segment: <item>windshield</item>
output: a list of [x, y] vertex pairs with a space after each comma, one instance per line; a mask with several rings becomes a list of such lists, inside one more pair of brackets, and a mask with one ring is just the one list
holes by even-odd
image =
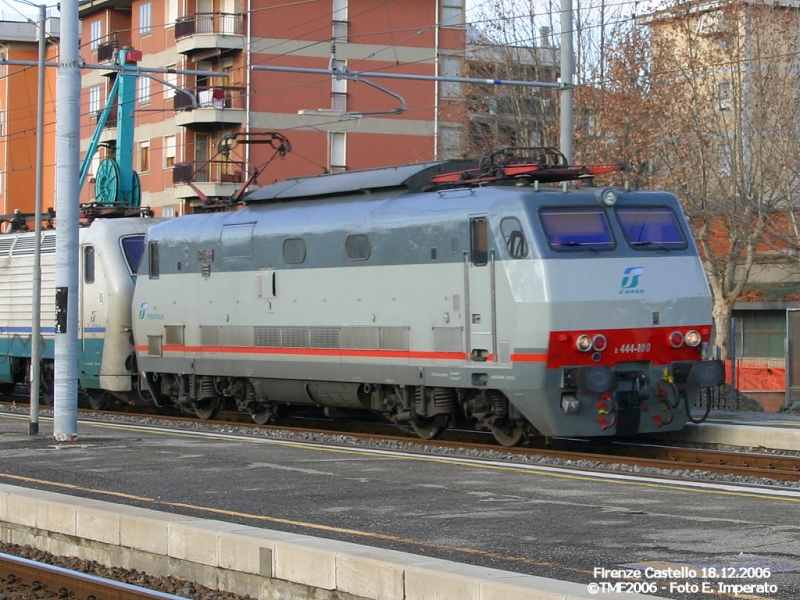
[[615, 211], [627, 242], [632, 247], [645, 249], [654, 247], [664, 249], [683, 249], [687, 247], [687, 242], [679, 226], [677, 218], [672, 209], [665, 207], [643, 207], [618, 207]]
[[133, 276], [138, 273], [139, 265], [143, 254], [145, 234], [138, 234], [121, 238], [121, 242], [125, 258]]
[[600, 250], [608, 250], [613, 249], [615, 245], [604, 209], [597, 207], [561, 207], [557, 208], [543, 208], [540, 212], [540, 218], [551, 248], [560, 251]]

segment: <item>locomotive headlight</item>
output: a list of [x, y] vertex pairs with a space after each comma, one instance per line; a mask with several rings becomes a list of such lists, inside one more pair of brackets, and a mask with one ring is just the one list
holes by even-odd
[[582, 352], [587, 352], [591, 350], [593, 346], [593, 340], [589, 335], [583, 334], [578, 336], [575, 343], [578, 350]]
[[691, 330], [684, 335], [684, 340], [687, 345], [691, 347], [695, 347], [699, 346], [702, 340], [701, 335], [697, 330]]
[[682, 345], [684, 341], [684, 337], [682, 333], [678, 331], [673, 331], [669, 336], [668, 340], [670, 344], [673, 348], [678, 348]]

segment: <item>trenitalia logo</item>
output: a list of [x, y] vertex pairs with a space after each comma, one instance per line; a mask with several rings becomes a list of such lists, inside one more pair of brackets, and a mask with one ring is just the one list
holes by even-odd
[[144, 319], [148, 305], [147, 302], [142, 302], [140, 306], [139, 313], [139, 319]]
[[639, 287], [639, 279], [643, 274], [645, 270], [641, 267], [628, 267], [624, 272], [621, 284], [619, 294], [643, 294], [644, 290]]

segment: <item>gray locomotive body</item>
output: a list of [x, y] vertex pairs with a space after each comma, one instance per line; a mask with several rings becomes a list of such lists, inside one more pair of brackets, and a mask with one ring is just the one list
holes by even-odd
[[549, 436], [627, 435], [681, 429], [701, 388], [721, 383], [720, 361], [705, 361], [711, 329], [711, 299], [701, 263], [676, 197], [667, 193], [587, 188], [484, 186], [426, 190], [409, 182], [438, 167], [430, 164], [324, 176], [269, 186], [251, 196], [241, 211], [181, 217], [150, 228], [133, 302], [133, 327], [142, 385], [158, 400], [168, 399], [209, 417], [224, 401], [252, 414], [256, 422], [269, 422], [287, 404], [369, 410], [412, 425], [421, 437], [434, 437], [446, 427], [465, 421], [492, 431], [500, 443], [513, 444], [534, 431]]

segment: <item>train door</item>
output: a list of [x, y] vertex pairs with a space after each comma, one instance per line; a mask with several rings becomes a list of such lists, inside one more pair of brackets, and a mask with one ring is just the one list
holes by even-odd
[[95, 245], [83, 245], [81, 249], [80, 257], [81, 267], [81, 280], [79, 302], [79, 339], [81, 351], [79, 374], [80, 382], [83, 387], [99, 388], [99, 379], [101, 367], [104, 335], [105, 331], [105, 293], [104, 278], [100, 268]]
[[496, 322], [494, 281], [495, 259], [494, 251], [489, 249], [489, 240], [488, 219], [484, 216], [470, 218], [470, 252], [465, 261], [466, 295], [465, 309], [466, 317], [467, 346], [470, 360], [476, 362], [497, 361], [496, 343]]

